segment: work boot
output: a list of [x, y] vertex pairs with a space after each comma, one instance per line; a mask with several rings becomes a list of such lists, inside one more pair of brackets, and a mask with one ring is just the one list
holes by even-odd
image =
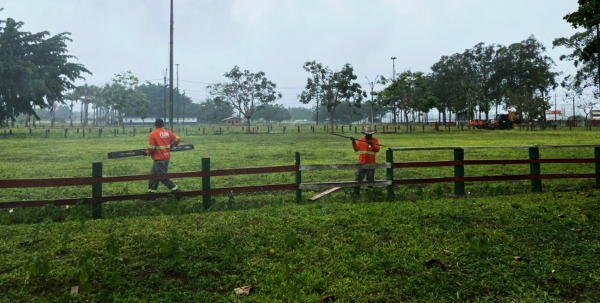
[[171, 191], [172, 195], [173, 193], [177, 201], [180, 201], [181, 199], [181, 198], [178, 194], [178, 193], [182, 193], [183, 191], [179, 188], [176, 189]]

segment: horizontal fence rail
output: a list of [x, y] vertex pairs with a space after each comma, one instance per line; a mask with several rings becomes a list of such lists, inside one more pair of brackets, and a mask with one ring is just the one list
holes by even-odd
[[439, 147], [391, 147], [390, 149], [393, 151], [404, 151], [427, 150], [453, 150], [457, 149], [470, 150], [475, 150], [498, 149], [526, 149], [533, 148], [546, 149], [569, 148], [591, 148], [600, 147], [600, 145], [543, 145], [535, 146], [485, 146], [463, 147], [453, 147], [449, 146]]
[[321, 170], [346, 170], [369, 169], [373, 169], [390, 168], [392, 164], [388, 163], [369, 163], [367, 164], [342, 164], [320, 165], [302, 165], [298, 168], [302, 171]]
[[8, 180], [0, 180], [0, 188], [24, 188], [47, 187], [77, 186], [92, 185], [96, 183], [111, 183], [137, 181], [159, 180], [168, 179], [189, 178], [242, 175], [272, 173], [285, 172], [294, 172], [298, 170], [298, 166], [294, 165], [288, 166], [267, 167], [255, 168], [225, 169], [220, 170], [193, 172], [173, 173], [158, 175], [139, 175], [125, 176], [103, 177], [60, 178], [50, 179], [30, 179]]
[[[530, 180], [533, 192], [542, 192], [542, 180], [561, 179], [596, 179], [596, 187], [600, 189], [600, 145], [561, 145], [557, 146], [499, 146], [477, 147], [396, 147], [386, 150], [386, 163], [301, 165], [299, 152], [295, 154], [295, 165], [249, 168], [210, 170], [210, 158], [202, 158], [202, 171], [174, 173], [159, 175], [102, 176], [102, 163], [93, 163], [92, 177], [6, 180], [0, 180], [0, 189], [75, 186], [92, 186], [92, 197], [0, 202], [0, 209], [20, 207], [39, 207], [49, 204], [60, 206], [83, 204], [93, 206], [92, 213], [93, 219], [102, 217], [102, 203], [131, 200], [166, 198], [174, 195], [178, 198], [202, 196], [204, 207], [209, 209], [212, 195], [266, 192], [295, 190], [297, 203], [302, 201], [302, 190], [315, 190], [338, 187], [349, 188], [372, 186], [387, 186], [387, 200], [395, 200], [394, 186], [403, 185], [444, 183], [454, 182], [456, 196], [465, 195], [464, 183], [482, 182]], [[202, 189], [177, 193], [155, 193], [108, 196], [102, 197], [102, 184], [121, 182], [159, 180], [168, 178], [201, 178]], [[358, 169], [386, 169], [386, 179], [369, 182], [349, 181], [302, 183], [302, 172], [330, 170], [356, 170]], [[295, 183], [220, 188], [212, 189], [210, 177], [276, 173], [292, 172], [295, 177]], [[465, 176], [465, 167], [475, 165], [530, 165], [530, 174], [485, 176]], [[465, 160], [465, 150], [477, 150], [480, 149], [528, 149], [530, 159]], [[405, 162], [394, 162], [394, 152], [415, 151], [426, 150], [453, 150], [454, 160]], [[454, 176], [425, 178], [394, 179], [394, 169], [415, 168], [430, 168], [432, 167], [454, 167]], [[554, 158], [540, 159], [539, 149], [555, 149], [556, 148], [594, 148], [594, 158], [578, 158], [574, 159]], [[595, 164], [595, 172], [582, 173], [541, 174], [540, 164]]]

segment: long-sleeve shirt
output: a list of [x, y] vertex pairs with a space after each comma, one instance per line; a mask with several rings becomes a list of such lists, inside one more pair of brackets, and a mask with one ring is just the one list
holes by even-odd
[[148, 145], [147, 154], [152, 156], [153, 161], [170, 160], [170, 149], [171, 145], [176, 146], [181, 142], [180, 138], [170, 131], [163, 128], [158, 128], [149, 135], [148, 141]]
[[376, 153], [380, 151], [380, 147], [376, 138], [372, 138], [370, 142], [374, 143], [370, 148], [369, 145], [366, 141], [367, 141], [366, 137], [355, 141], [352, 144], [354, 151], [359, 153], [359, 163], [376, 163]]

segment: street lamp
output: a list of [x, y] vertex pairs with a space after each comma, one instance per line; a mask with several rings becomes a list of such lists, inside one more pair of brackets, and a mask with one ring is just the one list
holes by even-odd
[[[396, 61], [397, 57], [391, 57], [391, 59], [393, 62], [393, 72], [392, 77], [393, 83], [395, 80], [395, 59]], [[396, 123], [396, 101], [394, 100], [393, 119], [395, 125]]]
[[371, 90], [371, 95], [372, 99], [371, 106], [371, 126], [373, 129], [374, 125], [374, 113], [373, 115], [374, 109], [374, 91], [373, 93], [374, 87], [374, 83], [375, 81], [376, 82], [379, 75], [377, 75], [374, 81], [374, 82], [371, 82], [368, 77], [364, 77], [368, 80]]
[[180, 108], [179, 99], [179, 93], [178, 76], [178, 68], [180, 64], [176, 64], [177, 68], [176, 72], [177, 84], [176, 83], [177, 87], [176, 89], [177, 91], [177, 97], [176, 101], [177, 105], [177, 124], [179, 125]]

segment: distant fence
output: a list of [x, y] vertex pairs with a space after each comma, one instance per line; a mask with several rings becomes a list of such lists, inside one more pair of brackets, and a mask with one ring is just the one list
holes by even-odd
[[[394, 147], [386, 150], [386, 163], [368, 164], [347, 164], [301, 165], [300, 153], [295, 153], [295, 165], [252, 168], [210, 170], [210, 158], [202, 158], [202, 171], [175, 173], [159, 175], [104, 176], [102, 162], [92, 163], [92, 177], [39, 179], [0, 180], [0, 189], [15, 188], [34, 188], [76, 186], [92, 186], [91, 197], [26, 201], [16, 201], [0, 202], [0, 208], [31, 207], [40, 207], [48, 204], [61, 205], [91, 204], [93, 218], [102, 218], [102, 203], [108, 202], [143, 199], [169, 198], [173, 193], [159, 193], [109, 196], [103, 198], [102, 185], [108, 183], [166, 179], [167, 178], [201, 178], [202, 190], [188, 191], [174, 194], [178, 197], [189, 197], [202, 196], [204, 208], [210, 208], [212, 195], [295, 190], [297, 203], [302, 201], [302, 190], [315, 190], [324, 188], [343, 187], [387, 186], [387, 200], [394, 200], [395, 196], [394, 187], [399, 185], [445, 183], [454, 182], [454, 193], [459, 196], [465, 194], [465, 182], [489, 182], [498, 181], [531, 180], [532, 192], [542, 192], [542, 179], [596, 178], [596, 188], [600, 188], [600, 145], [560, 145], [558, 146], [507, 146], [485, 147]], [[320, 170], [354, 170], [359, 169], [386, 169], [386, 180], [377, 180], [373, 182], [358, 182], [354, 181], [307, 183], [302, 183], [302, 172]], [[211, 189], [211, 177], [275, 173], [294, 172], [296, 182], [283, 184], [219, 188]], [[478, 149], [528, 149], [530, 159], [516, 160], [464, 160], [465, 150], [475, 150]], [[530, 174], [521, 175], [465, 176], [464, 166], [477, 165], [503, 165], [530, 164]], [[453, 150], [455, 159], [444, 161], [410, 162], [394, 162], [394, 152], [421, 151], [427, 150]], [[394, 170], [405, 168], [426, 168], [429, 167], [454, 167], [454, 177], [444, 177], [409, 179], [394, 179]], [[594, 148], [594, 158], [561, 159], [540, 159], [540, 149], [557, 149], [559, 148]], [[595, 173], [547, 174], [541, 174], [540, 164], [560, 164], [563, 163], [595, 163]]]
[[[14, 135], [25, 136], [62, 137], [66, 138], [81, 137], [107, 137], [146, 135], [152, 131], [153, 127], [149, 125], [145, 127], [135, 127], [127, 126], [123, 128], [119, 126], [105, 127], [46, 127], [28, 128], [24, 127], [6, 128], [0, 131], [0, 138], [9, 138]], [[323, 133], [336, 132], [344, 134], [361, 134], [367, 126], [362, 124], [350, 125], [346, 124], [342, 125], [338, 124], [334, 126], [332, 130], [330, 125], [298, 124], [293, 125], [276, 124], [272, 125], [255, 125], [250, 127], [250, 133], [256, 134], [293, 133]], [[247, 133], [247, 126], [231, 126], [216, 124], [218, 125], [175, 126], [174, 131], [179, 135], [217, 135]], [[380, 134], [390, 134], [434, 131], [434, 122], [422, 122], [415, 124], [378, 124], [374, 125], [376, 131]], [[515, 125], [515, 130], [525, 131], [542, 130], [554, 130], [566, 128], [572, 130], [576, 126], [568, 121], [561, 121], [566, 123], [556, 124], [552, 121], [547, 121], [546, 124], [535, 123], [531, 125], [526, 123]], [[439, 128], [448, 131], [461, 131], [469, 129], [469, 123], [465, 122], [453, 123], [440, 124]], [[595, 121], [591, 123], [585, 123], [585, 129], [590, 131], [594, 127], [600, 126], [600, 122]]]

